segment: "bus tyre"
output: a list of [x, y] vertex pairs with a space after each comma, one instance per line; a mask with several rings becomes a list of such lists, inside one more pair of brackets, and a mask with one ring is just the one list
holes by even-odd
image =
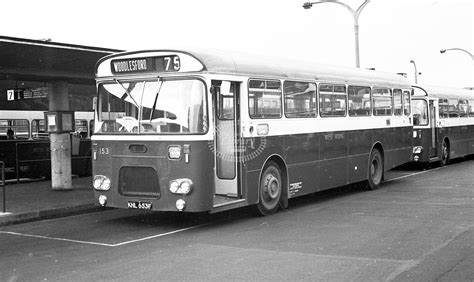
[[282, 192], [282, 181], [281, 172], [278, 166], [274, 162], [270, 161], [265, 166], [263, 170], [259, 184], [259, 201], [256, 206], [256, 211], [258, 215], [263, 216], [272, 214], [278, 209]]
[[368, 184], [367, 188], [370, 190], [375, 190], [379, 188], [383, 178], [383, 159], [381, 154], [379, 150], [374, 148], [371, 152], [369, 161], [368, 178]]
[[448, 164], [449, 164], [450, 159], [449, 158], [449, 146], [446, 141], [447, 140], [443, 140], [441, 147], [441, 151], [440, 166], [444, 166]]

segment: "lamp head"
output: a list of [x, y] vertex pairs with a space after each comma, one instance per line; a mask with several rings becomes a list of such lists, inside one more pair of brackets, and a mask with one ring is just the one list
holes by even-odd
[[445, 53], [446, 51], [446, 49], [442, 49], [441, 51], [440, 49], [440, 53]]
[[310, 9], [311, 8], [313, 4], [310, 2], [306, 2], [303, 4], [303, 8], [306, 9]]

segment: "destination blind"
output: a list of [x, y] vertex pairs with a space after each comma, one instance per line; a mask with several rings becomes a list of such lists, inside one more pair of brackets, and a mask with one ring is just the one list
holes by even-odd
[[176, 72], [180, 70], [181, 64], [179, 56], [175, 55], [169, 56], [163, 56], [151, 57], [139, 58], [117, 59], [111, 61], [111, 69], [113, 74], [131, 74], [135, 73], [158, 72]]

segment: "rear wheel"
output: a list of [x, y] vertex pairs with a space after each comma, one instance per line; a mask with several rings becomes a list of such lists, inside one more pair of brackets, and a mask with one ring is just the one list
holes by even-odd
[[441, 151], [440, 166], [443, 166], [449, 164], [450, 159], [449, 158], [449, 146], [446, 141], [447, 140], [443, 140], [441, 147]]
[[265, 165], [259, 184], [259, 201], [256, 206], [256, 210], [257, 214], [263, 216], [268, 215], [273, 213], [277, 210], [279, 206], [282, 193], [282, 178], [280, 169], [277, 164], [273, 162], [269, 162]]
[[371, 153], [370, 156], [369, 160], [368, 179], [368, 187], [366, 187], [370, 190], [375, 190], [379, 188], [383, 178], [383, 159], [381, 154], [379, 150], [374, 148]]

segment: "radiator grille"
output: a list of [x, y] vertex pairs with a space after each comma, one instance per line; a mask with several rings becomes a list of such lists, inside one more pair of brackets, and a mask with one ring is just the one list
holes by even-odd
[[160, 191], [158, 175], [154, 168], [150, 167], [139, 167], [125, 166], [120, 168], [119, 175], [119, 191], [120, 195], [125, 196], [145, 197], [156, 198], [160, 197]]

